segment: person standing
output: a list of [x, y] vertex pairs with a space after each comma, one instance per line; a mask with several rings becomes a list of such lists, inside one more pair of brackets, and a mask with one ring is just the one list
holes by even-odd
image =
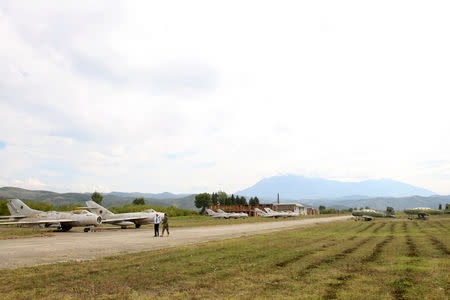
[[161, 223], [161, 219], [159, 215], [157, 213], [154, 219], [154, 237], [158, 237], [159, 235], [159, 224]]
[[162, 220], [162, 228], [163, 226], [161, 237], [163, 237], [165, 231], [167, 231], [167, 236], [169, 236], [169, 227], [167, 214], [165, 214]]

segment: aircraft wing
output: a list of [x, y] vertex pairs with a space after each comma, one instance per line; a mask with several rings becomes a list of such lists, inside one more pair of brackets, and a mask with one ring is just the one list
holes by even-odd
[[9, 222], [0, 222], [0, 225], [24, 225], [43, 224], [47, 224], [52, 223], [50, 224], [59, 223], [73, 222], [75, 220], [69, 219], [55, 219], [53, 220], [49, 219], [47, 220], [31, 221], [27, 221]]
[[24, 215], [22, 216], [0, 216], [0, 219], [6, 219], [17, 218], [15, 219], [20, 218], [24, 218], [28, 216]]
[[142, 217], [136, 217], [120, 218], [104, 219], [103, 218], [102, 223], [114, 223], [124, 221], [134, 221], [141, 220], [149, 218], [145, 216]]

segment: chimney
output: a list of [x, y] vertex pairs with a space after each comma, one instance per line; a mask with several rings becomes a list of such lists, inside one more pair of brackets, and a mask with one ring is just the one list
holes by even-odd
[[277, 203], [280, 204], [279, 192], [278, 194], [277, 192]]

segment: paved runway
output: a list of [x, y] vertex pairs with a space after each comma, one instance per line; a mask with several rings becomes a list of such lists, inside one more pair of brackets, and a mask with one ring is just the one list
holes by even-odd
[[341, 216], [295, 220], [288, 220], [281, 222], [268, 222], [184, 228], [173, 228], [169, 237], [153, 238], [153, 230], [149, 228], [124, 230], [116, 229], [85, 233], [81, 232], [71, 232], [57, 233], [53, 236], [47, 237], [0, 240], [0, 268], [13, 268], [66, 261], [73, 260], [85, 260], [124, 253], [151, 250], [208, 241], [244, 236], [299, 227], [313, 224], [347, 220], [352, 216]]

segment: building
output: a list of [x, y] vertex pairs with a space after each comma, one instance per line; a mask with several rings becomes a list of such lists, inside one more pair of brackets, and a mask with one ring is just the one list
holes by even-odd
[[301, 204], [295, 203], [274, 203], [273, 206], [275, 211], [286, 211], [298, 213], [301, 215], [307, 215], [307, 211], [305, 207]]

